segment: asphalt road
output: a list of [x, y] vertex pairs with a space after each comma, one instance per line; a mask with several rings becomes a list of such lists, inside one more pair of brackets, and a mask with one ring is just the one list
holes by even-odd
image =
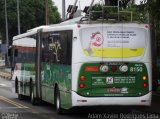
[[[147, 111], [148, 110], [136, 109], [124, 108], [116, 107], [112, 109], [108, 107], [95, 107], [75, 108], [67, 112], [66, 114], [62, 115], [58, 115], [56, 112], [54, 105], [51, 105], [47, 103], [43, 102], [40, 105], [36, 106], [32, 106], [29, 99], [26, 98], [26, 100], [18, 100], [16, 94], [12, 92], [11, 83], [11, 81], [0, 78], [0, 119], [120, 119], [118, 118], [125, 119], [160, 119], [160, 115], [152, 109], [153, 107]], [[157, 106], [157, 110], [158, 109], [160, 110], [160, 106], [159, 108]]]

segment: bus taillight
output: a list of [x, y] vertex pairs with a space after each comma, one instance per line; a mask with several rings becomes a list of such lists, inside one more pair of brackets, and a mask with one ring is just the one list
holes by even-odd
[[81, 83], [79, 85], [80, 88], [84, 88], [85, 86], [85, 84]]
[[99, 67], [97, 66], [86, 66], [85, 69], [85, 71], [89, 71], [90, 73], [90, 71], [97, 72], [99, 71]]
[[148, 87], [148, 83], [146, 82], [144, 82], [143, 85], [144, 88], [147, 88]]
[[111, 68], [112, 72], [116, 72], [117, 68], [116, 66], [112, 66], [112, 70]]
[[84, 76], [80, 76], [80, 80], [83, 81], [87, 78]]

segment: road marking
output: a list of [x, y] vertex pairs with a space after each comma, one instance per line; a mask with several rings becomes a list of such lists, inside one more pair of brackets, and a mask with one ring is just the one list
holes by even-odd
[[[4, 102], [6, 102], [17, 107], [3, 107], [2, 109], [5, 109], [6, 108], [6, 109], [9, 109], [10, 108], [10, 109], [12, 108], [12, 109], [28, 109], [29, 108], [29, 109], [33, 114], [37, 114], [37, 115], [40, 114], [39, 112], [33, 109], [11, 100], [5, 97], [2, 96], [0, 96], [0, 100], [4, 101]], [[1, 108], [0, 108], [1, 109]]]
[[0, 86], [6, 86], [6, 84], [1, 83]]
[[[24, 109], [24, 107], [0, 107], [0, 109]], [[26, 108], [25, 107], [25, 109], [26, 109]]]
[[20, 108], [30, 108], [19, 103], [13, 101], [5, 97], [1, 96], [0, 95], [0, 100], [2, 100], [17, 107]]

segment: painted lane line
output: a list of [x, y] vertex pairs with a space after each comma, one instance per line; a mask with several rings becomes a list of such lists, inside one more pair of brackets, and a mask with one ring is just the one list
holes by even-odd
[[18, 104], [14, 102], [6, 100], [7, 99], [1, 98], [0, 99], [1, 100], [10, 104], [15, 106], [19, 108], [20, 108], [22, 107]]
[[16, 106], [16, 107], [12, 107], [15, 108], [17, 107], [18, 109], [19, 108], [25, 109], [29, 108], [32, 113], [34, 114], [38, 114], [40, 113], [35, 110], [25, 106], [19, 103], [17, 103], [9, 99], [2, 96], [0, 96], [0, 100], [3, 100], [1, 98], [7, 99], [2, 101], [6, 101], [6, 103], [8, 99], [9, 102], [7, 103], [9, 103]]
[[6, 86], [6, 84], [1, 83], [0, 86]]
[[0, 96], [0, 99], [9, 103], [17, 106], [18, 107], [27, 108], [29, 108], [19, 103], [13, 101], [9, 99], [2, 96]]
[[[8, 109], [10, 108], [15, 109], [28, 109], [29, 108], [30, 111], [34, 114], [38, 115], [41, 114], [37, 111], [33, 109], [28, 107], [21, 104], [13, 101], [5, 97], [1, 96], [0, 95], [0, 100], [1, 100], [17, 107], [6, 107], [7, 110]], [[4, 108], [2, 108], [2, 109], [6, 109]], [[1, 109], [1, 108], [0, 108], [0, 109]]]
[[0, 107], [0, 109], [25, 109], [27, 108], [21, 107]]
[[17, 107], [20, 108], [30, 108], [21, 104], [11, 100], [2, 96], [0, 96], [0, 100], [2, 100]]

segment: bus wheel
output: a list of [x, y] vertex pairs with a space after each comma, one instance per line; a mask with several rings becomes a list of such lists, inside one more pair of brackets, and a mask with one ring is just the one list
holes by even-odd
[[56, 98], [55, 102], [56, 110], [58, 114], [62, 114], [63, 112], [62, 107], [61, 109], [61, 104], [60, 95], [59, 88], [57, 87], [56, 92], [56, 96], [55, 100]]
[[15, 93], [18, 93], [18, 80], [16, 76], [15, 83]]
[[18, 85], [19, 85], [21, 84], [17, 83], [17, 88], [18, 98], [19, 100], [23, 100], [24, 98], [25, 97], [21, 94], [20, 93], [19, 91], [21, 90], [18, 90]]

